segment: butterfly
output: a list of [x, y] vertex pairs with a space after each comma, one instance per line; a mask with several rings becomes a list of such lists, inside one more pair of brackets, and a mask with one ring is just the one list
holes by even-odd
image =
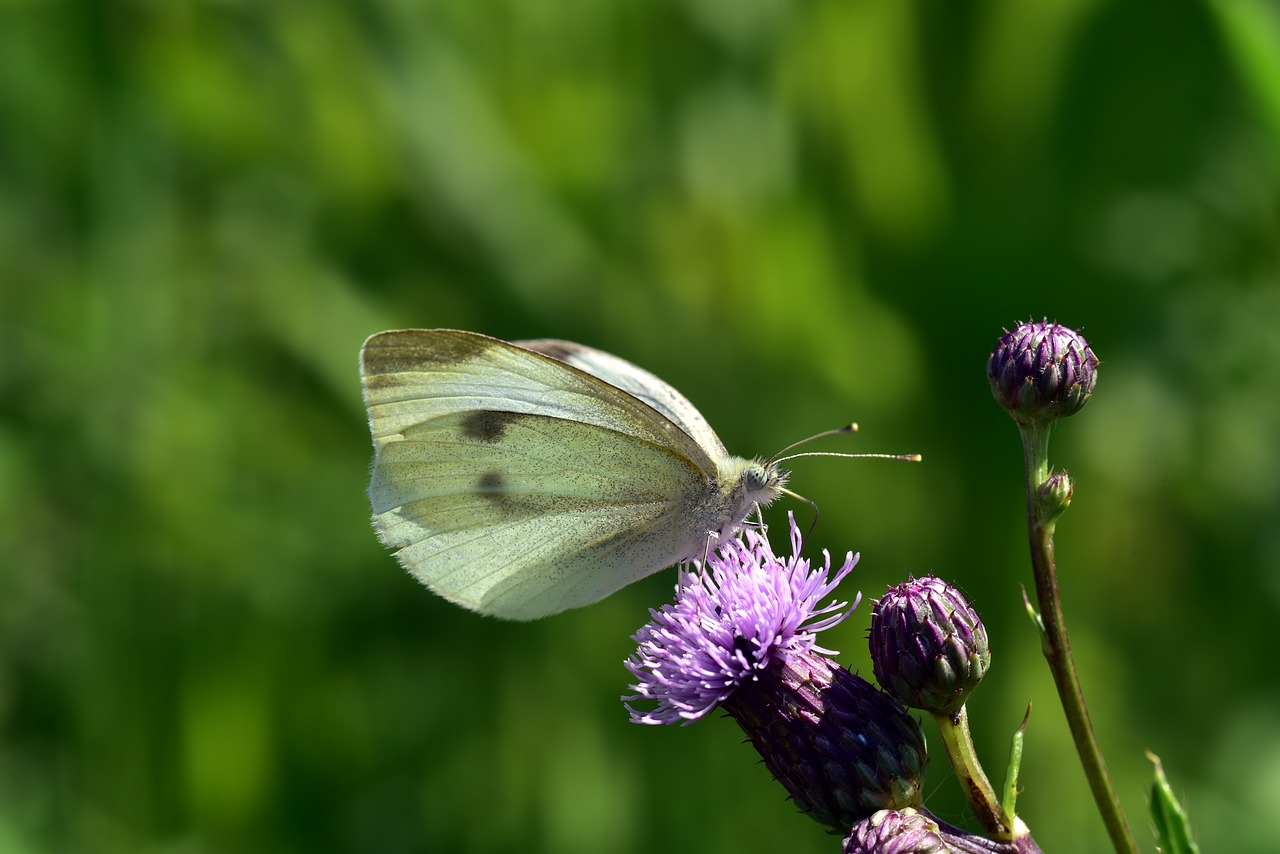
[[576, 343], [549, 339], [508, 342], [473, 332], [439, 329], [386, 331], [371, 336], [361, 348], [361, 377], [375, 451], [369, 494], [376, 532], [404, 567], [435, 593], [468, 609], [501, 618], [527, 620], [594, 603], [625, 586], [673, 564], [704, 557], [718, 538], [732, 536], [756, 508], [768, 506], [783, 491], [787, 476], [776, 461], [732, 457], [702, 415], [670, 384], [617, 356]]

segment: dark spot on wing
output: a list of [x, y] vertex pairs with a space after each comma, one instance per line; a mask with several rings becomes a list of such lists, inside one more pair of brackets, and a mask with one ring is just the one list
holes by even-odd
[[496, 471], [490, 471], [481, 476], [476, 483], [476, 492], [482, 496], [496, 508], [505, 512], [514, 512], [520, 509], [519, 504], [508, 490], [508, 484], [502, 474]]
[[376, 334], [367, 340], [361, 352], [362, 373], [367, 380], [383, 375], [419, 371], [428, 366], [452, 365], [468, 361], [500, 344], [494, 339], [479, 334], [448, 330], [396, 330]]
[[476, 410], [464, 416], [462, 423], [462, 432], [468, 438], [491, 444], [496, 442], [502, 438], [509, 424], [525, 416], [521, 413], [492, 410]]

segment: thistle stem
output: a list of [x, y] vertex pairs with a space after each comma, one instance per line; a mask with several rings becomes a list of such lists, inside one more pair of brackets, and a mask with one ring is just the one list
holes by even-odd
[[1038, 488], [1049, 476], [1047, 449], [1050, 430], [1048, 424], [1019, 424], [1024, 450], [1026, 469], [1027, 514], [1031, 559], [1040, 614], [1043, 627], [1042, 646], [1088, 782], [1114, 848], [1118, 854], [1137, 854], [1137, 847], [1108, 774], [1088, 713], [1070, 648], [1056, 576], [1053, 537], [1056, 511], [1048, 512], [1039, 499]]
[[967, 706], [962, 707], [952, 715], [933, 715], [938, 727], [951, 764], [963, 788], [968, 806], [984, 829], [998, 840], [1007, 841], [1013, 838], [1008, 816], [1005, 816], [999, 798], [980, 764], [972, 740], [967, 718]]

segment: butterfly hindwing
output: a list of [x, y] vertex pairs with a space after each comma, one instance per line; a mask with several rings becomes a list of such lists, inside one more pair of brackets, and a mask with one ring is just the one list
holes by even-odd
[[476, 610], [516, 618], [542, 615], [595, 600], [680, 557], [691, 534], [681, 525], [683, 496], [705, 490], [701, 475], [688, 461], [668, 450], [604, 428], [537, 415], [519, 415], [506, 420], [500, 436], [480, 437], [472, 432], [473, 412], [441, 416], [404, 431], [404, 440], [388, 443], [380, 453], [370, 491], [379, 534], [409, 570], [438, 594]]

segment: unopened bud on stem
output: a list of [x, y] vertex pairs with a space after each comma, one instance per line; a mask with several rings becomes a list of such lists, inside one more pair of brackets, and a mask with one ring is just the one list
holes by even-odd
[[987, 373], [991, 390], [997, 401], [1021, 424], [1046, 423], [1078, 412], [1092, 395], [1096, 382], [1099, 361], [1084, 338], [1073, 330], [1056, 323], [1029, 321], [1004, 334], [989, 358]]

